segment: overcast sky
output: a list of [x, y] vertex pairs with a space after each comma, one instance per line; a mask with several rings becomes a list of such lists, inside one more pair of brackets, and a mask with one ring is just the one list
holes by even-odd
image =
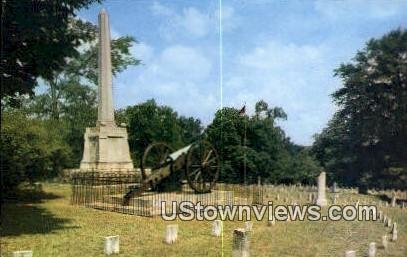
[[[306, 1], [222, 0], [223, 46], [223, 105], [239, 108], [246, 102], [248, 113], [253, 112], [255, 102], [262, 99], [272, 106], [281, 106], [289, 116], [286, 121], [279, 122], [293, 142], [306, 145], [312, 144], [314, 134], [320, 132], [335, 111], [330, 95], [341, 85], [341, 81], [333, 76], [333, 71], [340, 63], [350, 61], [358, 49], [362, 49], [366, 41], [373, 37], [378, 37], [395, 28], [407, 26], [407, 1]], [[193, 1], [181, 0], [153, 1], [107, 0], [79, 13], [79, 17], [96, 23], [99, 10], [104, 7], [109, 14], [112, 36], [133, 35], [140, 43], [132, 48], [132, 52], [144, 65], [130, 68], [113, 79], [114, 103], [117, 108], [139, 103], [154, 97], [159, 104], [169, 105], [180, 114], [199, 118], [206, 124], [210, 123], [216, 110], [221, 106], [219, 59], [219, 0]]]

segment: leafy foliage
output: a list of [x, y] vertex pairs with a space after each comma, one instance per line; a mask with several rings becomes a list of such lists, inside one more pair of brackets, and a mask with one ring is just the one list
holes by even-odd
[[133, 161], [138, 165], [145, 148], [153, 142], [165, 142], [175, 149], [179, 148], [192, 142], [195, 138], [201, 134], [202, 129], [200, 121], [190, 117], [179, 117], [177, 113], [171, 108], [167, 106], [158, 106], [156, 102], [152, 99], [138, 105], [130, 106], [125, 109], [119, 110], [116, 114], [117, 123], [125, 123], [128, 125], [129, 141], [130, 148], [132, 153]]
[[268, 182], [279, 183], [311, 183], [319, 169], [317, 163], [309, 156], [308, 151], [302, 150], [295, 150], [297, 147], [291, 143], [284, 133], [282, 129], [275, 125], [277, 119], [285, 119], [286, 115], [280, 107], [269, 108], [267, 103], [263, 101], [259, 101], [255, 107], [255, 114], [251, 117], [241, 114], [238, 109], [230, 108], [224, 108], [216, 113], [214, 121], [210, 124], [206, 130], [208, 139], [212, 142], [222, 158], [222, 164], [220, 178], [221, 181], [232, 183], [255, 183], [259, 176]]
[[2, 161], [2, 191], [7, 193], [14, 189], [21, 181], [28, 181], [32, 182], [40, 178], [42, 179], [56, 176], [64, 167], [72, 161], [70, 149], [64, 140], [61, 134], [61, 128], [56, 124], [52, 122], [28, 118], [27, 115], [20, 111], [5, 111], [2, 116], [1, 146], [0, 151], [0, 157]]
[[404, 148], [407, 143], [407, 31], [399, 29], [389, 33], [378, 39], [371, 39], [363, 50], [357, 53], [352, 63], [343, 64], [335, 71], [335, 75], [342, 79], [344, 85], [332, 95], [339, 107], [338, 111], [327, 127], [321, 134], [317, 135], [313, 150], [322, 164], [329, 170], [342, 182], [348, 184], [356, 184], [364, 191], [368, 186], [381, 187], [406, 188], [407, 182], [407, 153]]
[[10, 97], [11, 103], [15, 104], [15, 96], [27, 94], [33, 94], [33, 89], [37, 84], [37, 78], [41, 77], [51, 81], [54, 77], [54, 72], [59, 71], [65, 66], [68, 59], [67, 57], [76, 57], [78, 54], [77, 47], [85, 40], [90, 38], [91, 32], [85, 28], [78, 30], [75, 26], [71, 26], [75, 15], [75, 11], [81, 8], [85, 8], [95, 2], [101, 2], [98, 0], [68, 0], [54, 1], [24, 0], [22, 1], [2, 1], [2, 8], [1, 65], [1, 98]]

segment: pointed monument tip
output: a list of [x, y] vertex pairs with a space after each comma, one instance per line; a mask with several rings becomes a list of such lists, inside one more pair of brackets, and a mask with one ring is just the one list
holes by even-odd
[[100, 14], [105, 13], [107, 13], [105, 8], [102, 8], [100, 12]]

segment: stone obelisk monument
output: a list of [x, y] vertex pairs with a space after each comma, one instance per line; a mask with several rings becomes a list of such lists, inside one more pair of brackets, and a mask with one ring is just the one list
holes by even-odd
[[102, 10], [99, 15], [99, 45], [98, 68], [98, 118], [96, 127], [87, 128], [84, 137], [84, 148], [83, 157], [80, 166], [80, 170], [112, 171], [114, 172], [129, 171], [134, 169], [129, 150], [127, 131], [125, 127], [119, 127], [115, 124], [114, 115], [112, 89], [112, 71], [111, 60], [110, 33], [108, 16], [105, 10]]

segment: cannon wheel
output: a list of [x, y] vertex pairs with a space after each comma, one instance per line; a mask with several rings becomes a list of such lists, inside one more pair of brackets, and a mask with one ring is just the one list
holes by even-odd
[[168, 157], [173, 151], [171, 147], [164, 143], [158, 142], [159, 143], [154, 143], [149, 145], [144, 152], [143, 157], [142, 155], [141, 165], [142, 179], [145, 180], [148, 176], [152, 172], [163, 166], [167, 161]]
[[188, 152], [187, 156], [186, 165], [186, 177], [190, 187], [198, 193], [209, 193], [214, 186], [219, 175], [220, 165], [220, 160], [218, 155], [215, 149], [209, 142], [205, 141], [201, 141], [193, 144]]

